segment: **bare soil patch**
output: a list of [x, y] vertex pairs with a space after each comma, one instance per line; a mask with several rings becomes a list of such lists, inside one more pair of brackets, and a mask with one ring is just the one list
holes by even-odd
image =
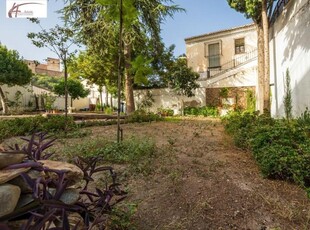
[[[138, 207], [133, 221], [137, 228], [142, 230], [159, 229], [302, 229], [310, 229], [310, 202], [306, 196], [306, 192], [297, 186], [286, 182], [269, 180], [262, 177], [256, 164], [250, 153], [239, 149], [234, 146], [231, 139], [224, 133], [224, 129], [219, 120], [213, 119], [186, 119], [175, 122], [164, 122], [133, 124], [127, 124], [122, 126], [124, 130], [124, 137], [135, 136], [148, 137], [155, 140], [157, 146], [165, 152], [154, 162], [155, 172], [147, 176], [136, 176], [128, 181], [129, 196], [127, 201], [137, 203]], [[116, 126], [92, 128], [93, 135], [106, 135], [110, 137], [116, 135]]]
[[[124, 139], [133, 136], [153, 139], [162, 153], [152, 163], [152, 172], [147, 175], [130, 175], [123, 179], [122, 183], [129, 193], [125, 202], [137, 204], [137, 210], [133, 217], [132, 223], [138, 230], [167, 229], [175, 230], [222, 229], [275, 229], [310, 229], [310, 202], [304, 190], [288, 182], [265, 179], [260, 174], [259, 169], [250, 153], [239, 149], [234, 146], [230, 137], [224, 133], [224, 129], [219, 120], [213, 119], [199, 118], [201, 119], [186, 119], [178, 121], [126, 124], [122, 125], [124, 132]], [[92, 137], [103, 137], [110, 139], [116, 139], [116, 126], [111, 126], [86, 128], [92, 130]], [[115, 166], [120, 175], [126, 166]], [[70, 139], [66, 140], [79, 142], [79, 139]]]

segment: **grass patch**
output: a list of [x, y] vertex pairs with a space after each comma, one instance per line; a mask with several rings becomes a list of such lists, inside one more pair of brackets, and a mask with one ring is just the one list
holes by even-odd
[[102, 138], [91, 138], [93, 139], [85, 138], [80, 140], [80, 143], [76, 144], [64, 145], [63, 152], [69, 160], [77, 156], [87, 157], [96, 156], [101, 156], [105, 162], [113, 163], [118, 164], [129, 164], [130, 168], [138, 173], [150, 174], [152, 170], [152, 162], [158, 154], [155, 144], [152, 140], [146, 139], [139, 139], [135, 137], [130, 137], [132, 138], [126, 139], [120, 143], [113, 142]]

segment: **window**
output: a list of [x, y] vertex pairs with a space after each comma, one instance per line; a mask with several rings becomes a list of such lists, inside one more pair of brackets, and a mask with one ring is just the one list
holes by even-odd
[[213, 68], [220, 67], [220, 43], [213, 43], [208, 45], [208, 56], [209, 64], [209, 68]]
[[235, 39], [235, 54], [237, 54], [244, 53], [245, 51], [245, 47], [244, 38], [239, 38], [241, 39]]

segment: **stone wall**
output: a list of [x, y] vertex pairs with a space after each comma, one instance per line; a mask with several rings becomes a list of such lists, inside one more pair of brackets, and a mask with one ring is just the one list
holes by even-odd
[[254, 94], [255, 96], [255, 87], [231, 87], [227, 88], [206, 88], [206, 105], [209, 106], [213, 106], [218, 107], [222, 106], [222, 99], [224, 99], [225, 98], [221, 96], [221, 91], [222, 93], [223, 89], [227, 89], [227, 99], [231, 100], [233, 104], [242, 109], [245, 109], [247, 106], [247, 93], [246, 95], [247, 90], [251, 90]]

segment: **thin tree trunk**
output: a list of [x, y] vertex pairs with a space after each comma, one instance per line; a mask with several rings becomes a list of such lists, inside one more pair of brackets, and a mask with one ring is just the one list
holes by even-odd
[[38, 111], [39, 109], [39, 97], [35, 94], [34, 93], [35, 103], [35, 110]]
[[258, 55], [258, 80], [256, 96], [257, 100], [257, 110], [259, 110], [260, 114], [262, 114], [264, 110], [264, 97], [265, 93], [264, 74], [264, 39], [263, 28], [261, 23], [257, 24], [257, 33], [258, 41], [257, 39]]
[[1, 87], [0, 88], [0, 97], [2, 108], [3, 109], [2, 112], [3, 114], [7, 114], [8, 112], [7, 100], [5, 95]]
[[[118, 60], [118, 79], [117, 83], [118, 89], [117, 93], [118, 99], [117, 121], [117, 143], [119, 143], [122, 139], [122, 130], [120, 124], [120, 108], [121, 94], [121, 90], [122, 72], [122, 68], [123, 44], [123, 0], [119, 0], [120, 5], [119, 12], [120, 10], [119, 18], [120, 22], [119, 33], [119, 40], [118, 55], [119, 53]], [[112, 101], [112, 94], [111, 96], [111, 103]], [[113, 108], [112, 103], [111, 104], [111, 108]]]
[[103, 111], [103, 95], [102, 97], [103, 91], [103, 87], [101, 86], [100, 85], [98, 90], [100, 95], [99, 98], [100, 107], [100, 111]]
[[67, 123], [68, 119], [67, 120], [68, 116], [68, 88], [67, 81], [68, 77], [67, 68], [67, 63], [66, 56], [63, 61], [64, 67], [64, 75], [65, 91], [65, 124], [64, 131], [66, 136], [67, 132], [67, 127], [68, 127]]
[[111, 93], [110, 98], [110, 107], [113, 108], [113, 98]]
[[267, 2], [266, 0], [262, 0], [262, 23], [263, 27], [264, 51], [264, 109], [263, 107], [264, 113], [270, 114], [270, 66], [269, 47], [269, 26], [267, 14]]
[[126, 113], [129, 114], [133, 113], [135, 110], [134, 98], [133, 91], [133, 80], [132, 76], [130, 72], [131, 64], [131, 46], [127, 44], [128, 45], [125, 45], [125, 86], [126, 107]]
[[105, 99], [105, 103], [107, 107], [109, 104], [108, 99], [109, 99], [108, 95], [109, 96], [106, 86], [105, 89], [105, 93], [106, 91]]
[[103, 111], [103, 96], [102, 87], [99, 93], [100, 93], [100, 110]]

